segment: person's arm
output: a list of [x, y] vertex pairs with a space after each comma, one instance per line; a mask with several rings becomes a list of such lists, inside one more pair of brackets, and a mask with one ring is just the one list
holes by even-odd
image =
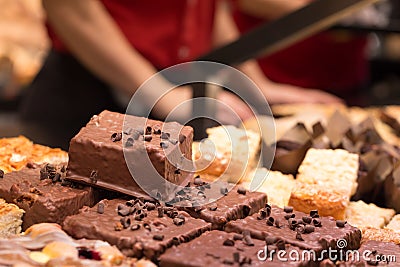
[[[132, 47], [105, 8], [101, 2], [96, 0], [43, 0], [43, 5], [47, 14], [49, 23], [73, 55], [94, 74], [114, 88], [120, 90], [130, 97], [140, 85], [150, 77], [157, 72], [154, 66], [136, 50]], [[175, 92], [161, 101], [155, 108], [159, 116], [166, 116], [179, 101], [183, 101], [190, 98], [190, 87], [184, 87]], [[159, 94], [159, 88], [171, 88], [172, 85], [164, 79], [159, 79], [155, 82], [152, 80], [154, 88], [148, 88], [145, 93], [149, 95], [148, 99], [155, 99]], [[153, 105], [150, 100], [148, 105]]]
[[[238, 69], [245, 73], [262, 91], [267, 100], [272, 104], [279, 103], [300, 103], [304, 102], [311, 103], [338, 103], [343, 101], [341, 99], [328, 93], [318, 90], [306, 89], [285, 84], [274, 83], [267, 78], [262, 71], [255, 60], [250, 60], [238, 66]], [[239, 33], [231, 14], [228, 3], [224, 0], [220, 0], [217, 7], [213, 38], [214, 38], [214, 45], [217, 47], [233, 41], [239, 37]]]
[[311, 0], [237, 0], [237, 4], [241, 11], [252, 16], [264, 19], [272, 20], [277, 19], [294, 11], [308, 4]]

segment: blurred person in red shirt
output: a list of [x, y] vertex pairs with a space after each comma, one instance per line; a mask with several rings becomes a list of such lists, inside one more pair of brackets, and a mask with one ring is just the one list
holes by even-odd
[[[328, 30], [301, 41], [287, 48], [265, 57], [259, 58], [258, 62], [265, 75], [273, 82], [289, 84], [306, 88], [314, 88], [321, 89], [345, 99], [348, 104], [361, 104], [359, 97], [368, 82], [369, 74], [369, 69], [367, 57], [367, 38], [365, 34], [354, 34], [348, 31]], [[275, 20], [307, 5], [313, 0], [233, 0], [233, 16], [240, 31], [244, 33], [265, 22]]]
[[[43, 67], [28, 90], [21, 108], [21, 116], [24, 121], [39, 123], [51, 136], [62, 135], [64, 142], [69, 139], [94, 115], [105, 109], [124, 111], [114, 99], [113, 89], [129, 97], [133, 95], [139, 86], [158, 71], [175, 64], [193, 60], [211, 49], [225, 44], [238, 38], [239, 34], [231, 15], [228, 5], [224, 0], [150, 0], [146, 1], [130, 0], [42, 0], [47, 15], [49, 31], [53, 47]], [[256, 83], [270, 102], [275, 103], [300, 102], [341, 102], [338, 98], [318, 90], [309, 90], [305, 94], [303, 89], [295, 86], [279, 84], [268, 80], [263, 74], [255, 61], [249, 61], [238, 67]], [[158, 118], [163, 118], [178, 104], [191, 98], [191, 90], [189, 86], [180, 86], [161, 99], [155, 107], [155, 113]], [[241, 118], [245, 119], [251, 116], [249, 109], [234, 94], [224, 91], [217, 97], [235, 109]], [[172, 87], [169, 81], [159, 80], [159, 87]], [[157, 87], [148, 92], [154, 95], [157, 91]]]

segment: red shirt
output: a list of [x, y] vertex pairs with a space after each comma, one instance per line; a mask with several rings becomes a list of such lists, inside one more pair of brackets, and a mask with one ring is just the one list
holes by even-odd
[[[344, 97], [351, 94], [351, 91], [365, 84], [368, 73], [368, 68], [367, 59], [365, 55], [367, 42], [365, 35], [351, 35], [350, 33], [340, 32], [326, 31], [304, 40], [288, 48], [279, 51], [267, 57], [260, 58], [258, 61], [262, 69], [267, 77], [276, 82], [290, 84], [303, 87], [323, 89]], [[245, 32], [257, 26], [265, 21], [244, 14], [235, 8], [234, 13], [235, 20], [241, 32]]]
[[[118, 25], [123, 33], [134, 48], [136, 49], [156, 67], [160, 69], [179, 63], [192, 60], [211, 49], [212, 39], [212, 30], [215, 12], [215, 0], [101, 0], [107, 10]], [[50, 28], [49, 34], [55, 49], [61, 51], [66, 51], [65, 47], [61, 41]]]

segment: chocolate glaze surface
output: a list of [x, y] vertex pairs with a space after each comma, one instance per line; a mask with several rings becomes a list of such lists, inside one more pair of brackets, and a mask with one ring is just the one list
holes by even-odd
[[[260, 252], [260, 259], [257, 257], [260, 250], [265, 251], [266, 242], [259, 240], [252, 240], [253, 245], [249, 245], [244, 241], [238, 238], [236, 234], [223, 232], [214, 230], [206, 233], [198, 238], [180, 246], [170, 248], [160, 258], [160, 267], [167, 267], [212, 266], [317, 266], [314, 262], [306, 261], [302, 262], [298, 261], [289, 261], [289, 253], [299, 253], [301, 256], [302, 250], [289, 244], [284, 245], [286, 256], [282, 255], [281, 259], [288, 259], [286, 262], [278, 259], [277, 255], [273, 253], [269, 254], [264, 260], [264, 254]], [[267, 247], [271, 250], [276, 249], [273, 244]], [[224, 244], [228, 239], [231, 243], [230, 246]]]
[[[321, 224], [320, 228], [315, 225], [312, 219], [310, 223], [303, 222], [303, 217], [310, 217], [309, 214], [295, 211], [288, 213], [277, 207], [272, 207], [271, 213], [264, 218], [260, 218], [260, 214], [255, 214], [244, 219], [240, 220], [232, 221], [226, 224], [225, 231], [230, 232], [242, 233], [244, 231], [249, 231], [252, 237], [263, 240], [267, 237], [277, 237], [283, 239], [286, 243], [291, 244], [300, 248], [308, 250], [313, 250], [319, 253], [323, 250], [329, 248], [336, 249], [338, 239], [345, 239], [347, 243], [346, 249], [359, 249], [361, 238], [361, 231], [358, 229], [347, 224], [343, 227], [338, 227], [336, 224], [336, 220], [331, 217], [325, 217], [317, 218]], [[298, 220], [303, 226], [312, 225], [313, 231], [309, 233], [301, 233], [302, 241], [296, 238], [297, 232], [297, 228], [290, 229], [289, 224], [289, 220], [285, 218], [285, 215], [291, 215], [295, 217], [290, 220]], [[271, 226], [267, 222], [271, 216], [274, 220]]]
[[[212, 223], [213, 229], [221, 229], [228, 222], [232, 220], [242, 219], [259, 211], [267, 202], [267, 194], [256, 192], [250, 192], [241, 188], [240, 186], [234, 186], [233, 188], [225, 183], [218, 182], [209, 184], [209, 187], [196, 187], [203, 189], [201, 190], [191, 192], [194, 195], [199, 195], [198, 191], [205, 193], [200, 195], [202, 197], [197, 197], [195, 202], [199, 206], [190, 208], [182, 208], [195, 218], [199, 218]], [[231, 190], [225, 195], [221, 193], [225, 188]], [[239, 193], [238, 190], [244, 190], [244, 194]], [[192, 200], [196, 198], [193, 195]]]
[[[211, 224], [199, 219], [192, 218], [185, 212], [177, 212], [175, 209], [176, 215], [181, 214], [184, 218], [184, 223], [180, 225], [176, 225], [173, 219], [165, 214], [159, 218], [158, 205], [157, 209], [145, 211], [146, 216], [139, 221], [135, 219], [135, 215], [122, 216], [118, 215], [118, 206], [124, 206], [127, 200], [115, 199], [113, 200], [104, 200], [98, 203], [95, 207], [91, 208], [82, 209], [80, 213], [66, 218], [63, 225], [64, 230], [73, 237], [77, 238], [98, 239], [106, 241], [113, 245], [116, 245], [126, 256], [135, 257], [140, 257], [144, 256], [150, 259], [155, 260], [167, 248], [181, 243], [190, 241], [204, 232], [211, 229]], [[124, 218], [130, 218], [130, 223], [128, 228], [121, 227], [120, 221]], [[104, 205], [104, 211], [100, 214], [98, 211], [98, 205]], [[138, 229], [132, 230], [132, 225], [140, 225]]]
[[62, 223], [66, 216], [78, 213], [79, 209], [86, 205], [90, 206], [95, 204], [97, 196], [97, 192], [93, 189], [89, 187], [73, 188], [69, 186], [62, 186], [60, 182], [54, 182], [50, 179], [46, 179], [40, 180], [40, 166], [33, 168], [25, 168], [19, 171], [9, 173], [5, 175], [3, 179], [0, 179], [0, 198], [4, 198], [7, 202], [15, 204], [25, 211], [22, 228], [25, 229], [34, 224], [44, 222], [49, 222]]
[[[143, 170], [145, 177], [140, 179], [148, 179], [149, 183], [156, 172], [167, 180], [175, 184], [182, 184], [186, 185], [190, 178], [190, 173], [178, 170], [168, 159], [176, 154], [177, 150], [187, 159], [191, 159], [191, 148], [193, 136], [193, 129], [187, 126], [183, 126], [175, 122], [165, 123], [144, 118], [127, 115], [124, 126], [125, 115], [104, 110], [99, 116], [94, 116], [86, 126], [71, 140], [69, 152], [69, 159], [67, 179], [135, 196], [142, 196], [144, 193], [134, 180], [125, 161], [123, 149], [129, 152], [129, 160], [132, 167], [139, 170], [146, 168], [143, 163], [143, 159], [148, 157], [154, 170]], [[164, 140], [161, 133], [156, 129], [160, 129], [170, 137]], [[147, 126], [151, 127], [150, 133], [146, 135], [145, 130]], [[161, 142], [167, 143], [168, 148], [161, 148]], [[115, 138], [117, 134], [123, 134], [122, 139]], [[92, 176], [94, 171], [96, 177]], [[151, 138], [144, 138], [151, 135]]]

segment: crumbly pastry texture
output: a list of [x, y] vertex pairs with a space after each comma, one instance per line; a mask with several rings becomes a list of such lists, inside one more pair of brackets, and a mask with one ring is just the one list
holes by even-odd
[[0, 238], [6, 238], [10, 236], [18, 234], [21, 232], [22, 218], [24, 211], [17, 206], [13, 204], [9, 204], [7, 203], [2, 199], [0, 199]]
[[374, 204], [368, 204], [360, 200], [361, 201], [351, 202], [350, 203], [346, 211], [346, 219], [348, 223], [354, 226], [359, 227], [368, 227], [383, 228], [392, 218], [395, 214], [395, 210], [391, 209], [378, 207]]

